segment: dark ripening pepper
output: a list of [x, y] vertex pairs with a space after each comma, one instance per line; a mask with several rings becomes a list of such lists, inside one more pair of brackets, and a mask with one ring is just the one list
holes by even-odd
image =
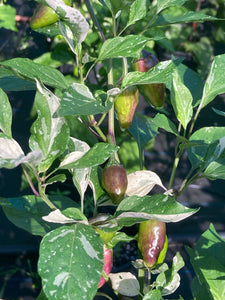
[[103, 170], [102, 179], [102, 185], [103, 187], [109, 195], [111, 199], [114, 204], [118, 204], [123, 200], [127, 187], [128, 182], [125, 168], [121, 165], [108, 165], [110, 166], [106, 166]]
[[117, 96], [114, 103], [117, 114], [119, 121], [120, 127], [123, 129], [128, 129], [130, 126], [132, 122], [134, 113], [137, 105], [139, 101], [139, 92], [137, 87], [135, 86], [131, 86], [126, 89], [122, 91], [122, 93]]
[[[58, 20], [58, 16], [54, 10], [48, 6], [47, 6], [43, 4], [39, 4], [36, 8], [32, 17], [31, 16], [30, 27], [34, 30], [47, 26], [48, 26], [54, 23]], [[70, 0], [63, 0], [65, 4], [70, 6], [71, 4]]]
[[[162, 107], [164, 103], [165, 91], [165, 84], [161, 83], [154, 83], [152, 84], [143, 84], [141, 87], [143, 93], [147, 102], [155, 107]], [[159, 61], [158, 60], [153, 54], [144, 52], [144, 57], [139, 59], [132, 64], [132, 69], [136, 71], [142, 72], [146, 72], [156, 65], [157, 65]]]
[[[111, 273], [113, 258], [113, 250], [108, 248], [104, 245], [104, 265], [103, 270], [107, 276], [108, 274], [109, 276], [110, 271]], [[104, 277], [102, 276], [101, 276], [98, 288], [100, 288], [104, 285], [106, 281]]]
[[140, 224], [139, 228], [138, 237], [138, 247], [142, 255], [144, 262], [147, 267], [151, 268], [157, 264], [162, 263], [165, 257], [168, 245], [168, 242], [166, 234], [166, 225], [164, 222], [155, 220], [149, 220]]

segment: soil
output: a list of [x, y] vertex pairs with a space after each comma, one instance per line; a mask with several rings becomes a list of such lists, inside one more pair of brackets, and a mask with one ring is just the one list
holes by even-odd
[[[185, 300], [191, 299], [190, 285], [194, 275], [185, 249], [185, 245], [193, 247], [199, 236], [213, 223], [217, 231], [225, 238], [225, 186], [223, 180], [211, 181], [201, 179], [190, 186], [177, 200], [188, 207], [200, 207], [200, 211], [190, 218], [178, 223], [171, 223], [167, 225], [167, 231], [169, 242], [169, 247], [165, 262], [170, 263], [176, 252], [180, 251], [186, 263], [180, 273], [182, 285], [172, 297], [173, 299], [182, 295]], [[37, 264], [40, 239], [16, 227], [6, 219], [0, 207], [0, 298], [7, 300], [32, 300], [37, 297], [40, 286], [40, 280], [37, 275]], [[31, 31], [28, 23], [18, 24], [19, 32], [15, 33], [0, 29], [0, 49], [5, 59], [18, 56], [34, 58], [48, 50], [50, 46], [50, 41]], [[13, 110], [13, 128], [14, 138], [22, 145], [25, 153], [28, 149], [29, 129], [31, 122], [29, 118], [34, 96], [33, 92], [8, 92]], [[174, 142], [173, 136], [163, 133], [156, 138], [154, 152], [145, 154], [146, 167], [159, 175], [166, 187], [168, 184], [168, 173], [172, 169]], [[21, 171], [19, 167], [12, 170], [0, 169], [0, 197], [14, 197], [20, 195]], [[212, 113], [211, 106], [224, 111], [225, 103], [225, 95], [221, 95], [210, 105], [204, 109], [196, 126], [224, 126], [224, 118]], [[123, 244], [116, 249], [119, 259], [115, 259], [113, 271], [129, 270], [134, 271], [129, 260], [137, 257], [137, 244], [133, 243]], [[13, 4], [19, 14], [31, 17], [35, 4], [31, 1], [25, 5], [23, 0], [16, 0], [8, 2]], [[179, 186], [190, 166], [185, 157], [179, 167], [176, 177], [175, 186]], [[25, 42], [29, 45], [24, 49], [20, 46]], [[146, 110], [144, 105], [140, 110]], [[108, 289], [107, 284], [103, 289]], [[154, 192], [159, 191], [155, 188]]]

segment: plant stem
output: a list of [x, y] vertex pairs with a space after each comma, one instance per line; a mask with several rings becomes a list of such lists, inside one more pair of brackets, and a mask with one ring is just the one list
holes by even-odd
[[22, 166], [23, 171], [26, 177], [31, 189], [34, 194], [35, 195], [39, 197], [40, 197], [40, 195], [37, 190], [36, 190], [32, 181], [24, 166]]
[[138, 268], [138, 279], [140, 287], [140, 293], [137, 297], [137, 300], [142, 300], [143, 297], [142, 296], [144, 290], [145, 282], [145, 270], [140, 268], [139, 270]]
[[[114, 129], [114, 105], [113, 105], [108, 114], [108, 128], [109, 142], [111, 142], [115, 145], [116, 145]], [[113, 86], [114, 81], [113, 78], [113, 72], [112, 59], [109, 59], [108, 62], [108, 87], [110, 90]], [[110, 95], [109, 100], [113, 102], [114, 98], [111, 96]]]
[[40, 181], [38, 184], [38, 187], [40, 196], [44, 201], [50, 208], [52, 210], [56, 210], [57, 208], [48, 198], [45, 193], [41, 183]]
[[101, 292], [97, 292], [96, 295], [102, 297], [104, 297], [110, 300], [113, 300], [111, 297], [106, 294]]
[[176, 171], [180, 158], [179, 152], [175, 157], [173, 167], [170, 178], [169, 182], [168, 189], [172, 189], [171, 188], [173, 184], [174, 179]]
[[86, 4], [86, 6], [93, 22], [97, 29], [98, 29], [100, 36], [101, 40], [104, 42], [106, 40], [104, 34], [98, 21], [92, 6], [90, 1], [89, 0], [85, 0]]
[[201, 102], [200, 105], [199, 105], [197, 110], [193, 119], [189, 130], [188, 139], [189, 139], [191, 135], [195, 124], [197, 119], [202, 107]]
[[107, 141], [107, 139], [105, 135], [100, 128], [93, 115], [91, 115], [87, 118], [89, 118], [89, 121], [91, 125], [95, 130], [98, 134], [101, 139], [105, 142]]

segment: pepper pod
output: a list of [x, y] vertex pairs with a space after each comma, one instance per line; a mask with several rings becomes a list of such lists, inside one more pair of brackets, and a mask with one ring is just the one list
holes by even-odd
[[151, 268], [158, 264], [162, 263], [165, 257], [167, 250], [168, 244], [168, 240], [166, 234], [166, 225], [164, 222], [156, 220], [149, 220], [141, 223], [139, 227], [138, 238], [138, 247], [142, 255], [145, 265], [149, 268]]
[[117, 205], [123, 200], [127, 187], [128, 182], [127, 175], [125, 168], [122, 165], [112, 164], [111, 165], [107, 165], [103, 170], [102, 177], [102, 185], [103, 187], [109, 195], [113, 203]]
[[119, 121], [120, 127], [123, 129], [128, 129], [130, 126], [132, 122], [134, 114], [135, 111], [139, 101], [139, 92], [137, 87], [135, 86], [130, 86], [121, 92], [116, 98], [114, 104]]
[[[113, 262], [113, 250], [108, 248], [104, 245], [104, 262], [103, 273], [104, 271], [106, 275], [109, 275], [110, 271], [111, 273]], [[105, 276], [101, 276], [98, 288], [100, 288], [105, 284], [106, 280], [104, 277]]]
[[[34, 30], [47, 26], [48, 26], [54, 23], [58, 20], [58, 16], [54, 10], [50, 7], [46, 5], [42, 4], [39, 4], [36, 8], [32, 17], [31, 18], [30, 23], [30, 27]], [[71, 4], [70, 0], [63, 0], [65, 4], [70, 6]]]
[[[161, 107], [164, 105], [165, 91], [165, 84], [161, 83], [154, 83], [150, 84], [145, 84], [141, 85], [141, 89], [144, 96], [147, 102], [155, 107]], [[152, 68], [159, 63], [158, 59], [152, 54], [148, 52], [144, 51], [142, 51], [143, 55], [143, 57], [133, 62], [132, 67], [133, 70], [141, 72], [146, 72]]]

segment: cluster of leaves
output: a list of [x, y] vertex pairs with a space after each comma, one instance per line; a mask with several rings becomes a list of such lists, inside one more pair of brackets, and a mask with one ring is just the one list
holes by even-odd
[[[51, 66], [39, 62], [48, 62], [50, 57], [47, 53], [38, 61], [16, 58], [0, 62], [0, 130], [0, 167], [10, 169], [21, 166], [34, 194], [16, 198], [1, 198], [0, 204], [10, 221], [33, 234], [42, 236], [38, 269], [44, 287], [38, 299], [71, 299], [74, 295], [78, 298], [93, 299], [97, 291], [104, 264], [103, 241], [95, 229], [108, 233], [117, 232], [109, 242], [112, 249], [119, 241], [128, 241], [135, 239], [119, 231], [126, 226], [130, 226], [151, 219], [166, 222], [177, 222], [194, 214], [198, 210], [184, 207], [176, 201], [176, 197], [191, 183], [198, 178], [225, 179], [225, 150], [224, 127], [205, 127], [194, 132], [194, 125], [202, 109], [218, 95], [225, 92], [225, 83], [224, 79], [225, 55], [215, 56], [205, 82], [200, 75], [182, 64], [182, 59], [173, 58], [159, 63], [145, 73], [131, 71], [128, 66], [131, 59], [139, 57], [142, 49], [148, 49], [151, 41], [166, 41], [164, 29], [164, 25], [212, 20], [217, 18], [208, 16], [199, 11], [192, 11], [183, 6], [186, 0], [158, 0], [157, 3], [143, 0], [125, 1], [122, 5], [113, 0], [93, 1], [93, 7], [88, 0], [79, 10], [66, 5], [63, 1], [46, 0], [42, 1], [54, 10], [59, 18], [58, 22], [38, 31], [53, 36], [59, 34], [63, 36], [70, 51], [70, 57], [75, 56], [79, 79], [65, 76], [55, 68], [61, 64], [50, 59]], [[135, 142], [139, 151], [140, 165], [143, 166], [143, 153], [145, 145], [156, 136], [161, 128], [175, 136], [177, 141], [174, 165], [168, 189], [172, 188], [176, 169], [182, 154], [186, 151], [192, 166], [191, 170], [175, 195], [170, 191], [161, 194], [147, 195], [156, 184], [166, 190], [157, 174], [147, 170], [129, 171], [126, 197], [114, 208], [114, 212], [103, 215], [99, 214], [99, 206], [114, 205], [101, 185], [101, 173], [103, 165], [113, 156], [117, 158], [118, 147], [114, 130], [115, 117], [113, 108], [115, 96], [129, 86], [138, 86], [155, 83], [165, 84], [170, 94], [169, 102], [177, 118], [177, 123], [172, 122], [168, 112], [163, 111], [157, 112], [154, 118], [136, 112], [127, 133]], [[179, 253], [175, 256], [171, 270], [165, 263], [152, 272], [160, 273], [155, 282], [149, 285], [146, 290], [141, 290], [137, 279], [129, 273], [109, 276], [114, 290], [118, 293], [129, 296], [143, 295], [143, 299], [159, 299], [174, 292], [179, 285], [178, 271], [184, 265]], [[36, 90], [34, 105], [38, 116], [32, 124], [29, 142], [30, 152], [26, 153], [13, 137], [12, 130], [12, 109], [5, 91], [19, 91], [22, 90]], [[81, 197], [79, 202], [64, 196], [52, 196], [48, 194], [48, 186], [58, 182], [64, 182], [69, 176]], [[77, 122], [79, 127], [86, 125], [99, 139], [93, 145], [89, 145], [82, 135], [74, 137], [72, 133], [72, 122]], [[85, 195], [88, 185], [93, 193], [93, 219], [84, 214]], [[107, 86], [105, 77], [95, 73], [97, 85], [90, 81], [88, 75], [92, 69], [97, 72], [98, 67], [107, 70]], [[207, 281], [208, 275], [204, 274], [196, 285], [201, 293], [200, 285], [203, 279]], [[108, 131], [103, 125], [103, 120], [108, 115]], [[142, 271], [142, 264], [137, 261], [135, 266]], [[196, 269], [197, 274], [203, 271], [199, 265]], [[179, 15], [174, 15], [174, 7], [179, 10]], [[90, 26], [85, 16], [91, 16]], [[216, 111], [217, 114], [224, 115], [223, 111]], [[97, 27], [100, 38], [96, 34]], [[193, 252], [190, 256], [195, 259]]]

